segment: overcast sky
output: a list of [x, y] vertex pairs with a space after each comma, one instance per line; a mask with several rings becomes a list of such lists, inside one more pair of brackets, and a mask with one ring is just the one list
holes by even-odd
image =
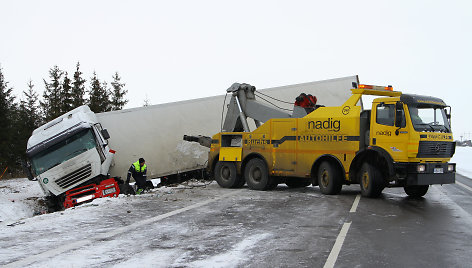
[[120, 73], [128, 91], [128, 108], [142, 106], [147, 94], [151, 104], [155, 104], [223, 94], [233, 82], [246, 82], [262, 88], [314, 81], [358, 74], [361, 83], [381, 85], [392, 84], [395, 90], [411, 93], [438, 96], [452, 107], [455, 138], [459, 139], [462, 133], [472, 132], [472, 119], [466, 107], [471, 107], [472, 47], [472, 1], [223, 1], [44, 1], [8, 1], [0, 0], [0, 63], [6, 78], [14, 88], [15, 95], [20, 97], [30, 77], [41, 95], [44, 87], [42, 79], [47, 78], [49, 68], [56, 65], [72, 74], [78, 60], [88, 81], [95, 69], [99, 78], [110, 82], [115, 70]]

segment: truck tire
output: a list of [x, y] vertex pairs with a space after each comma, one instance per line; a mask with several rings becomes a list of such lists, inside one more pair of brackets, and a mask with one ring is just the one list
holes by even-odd
[[429, 185], [413, 185], [411, 186], [405, 186], [404, 189], [405, 193], [409, 196], [411, 197], [418, 198], [424, 196], [427, 192], [429, 188]]
[[286, 179], [285, 184], [290, 188], [300, 188], [309, 186], [311, 183], [310, 179], [300, 178], [296, 178], [298, 179]]
[[265, 163], [262, 159], [256, 158], [252, 158], [247, 164], [244, 171], [244, 177], [250, 189], [255, 190], [266, 190], [274, 186], [273, 183], [273, 179], [269, 176], [267, 167]]
[[135, 195], [135, 191], [134, 191], [133, 187], [128, 184], [124, 183], [120, 184], [118, 184], [120, 190], [120, 194], [129, 195]]
[[236, 165], [232, 162], [221, 161], [217, 162], [217, 163], [215, 167], [215, 179], [220, 186], [220, 187], [225, 188], [232, 188], [236, 186], [238, 184], [239, 180], [239, 176], [237, 173]]
[[329, 195], [333, 195], [337, 194], [341, 191], [342, 185], [342, 177], [338, 169], [332, 164], [329, 162], [325, 161], [320, 164], [318, 171], [318, 184], [320, 189], [323, 194]]
[[381, 193], [385, 186], [383, 178], [381, 173], [377, 167], [368, 163], [364, 163], [361, 168], [359, 175], [359, 180], [361, 191], [362, 196], [374, 198], [380, 196]]

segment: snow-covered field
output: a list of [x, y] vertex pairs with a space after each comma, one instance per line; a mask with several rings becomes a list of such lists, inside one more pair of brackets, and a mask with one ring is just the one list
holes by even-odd
[[453, 157], [451, 161], [452, 162], [457, 164], [456, 169], [457, 173], [458, 173], [464, 176], [472, 179], [472, 147], [456, 147], [455, 155]]

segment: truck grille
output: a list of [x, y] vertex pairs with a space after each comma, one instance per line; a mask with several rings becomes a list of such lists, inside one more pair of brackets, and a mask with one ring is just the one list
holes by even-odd
[[61, 178], [57, 180], [56, 179], [56, 184], [65, 189], [66, 188], [90, 176], [92, 171], [91, 168], [91, 164], [89, 164], [85, 166], [76, 170]]
[[452, 157], [455, 151], [455, 142], [446, 142], [426, 141], [420, 141], [419, 144], [418, 154], [417, 157], [420, 158], [447, 158]]

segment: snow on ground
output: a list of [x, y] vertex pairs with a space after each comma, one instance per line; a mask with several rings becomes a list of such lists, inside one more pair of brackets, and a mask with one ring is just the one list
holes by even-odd
[[19, 220], [31, 217], [35, 214], [38, 214], [45, 210], [45, 206], [40, 205], [44, 195], [37, 181], [30, 181], [25, 178], [18, 178], [16, 179], [0, 180], [0, 225], [13, 223]]
[[453, 157], [451, 161], [452, 162], [457, 164], [456, 167], [457, 173], [469, 178], [472, 179], [472, 147], [456, 147], [455, 155]]

